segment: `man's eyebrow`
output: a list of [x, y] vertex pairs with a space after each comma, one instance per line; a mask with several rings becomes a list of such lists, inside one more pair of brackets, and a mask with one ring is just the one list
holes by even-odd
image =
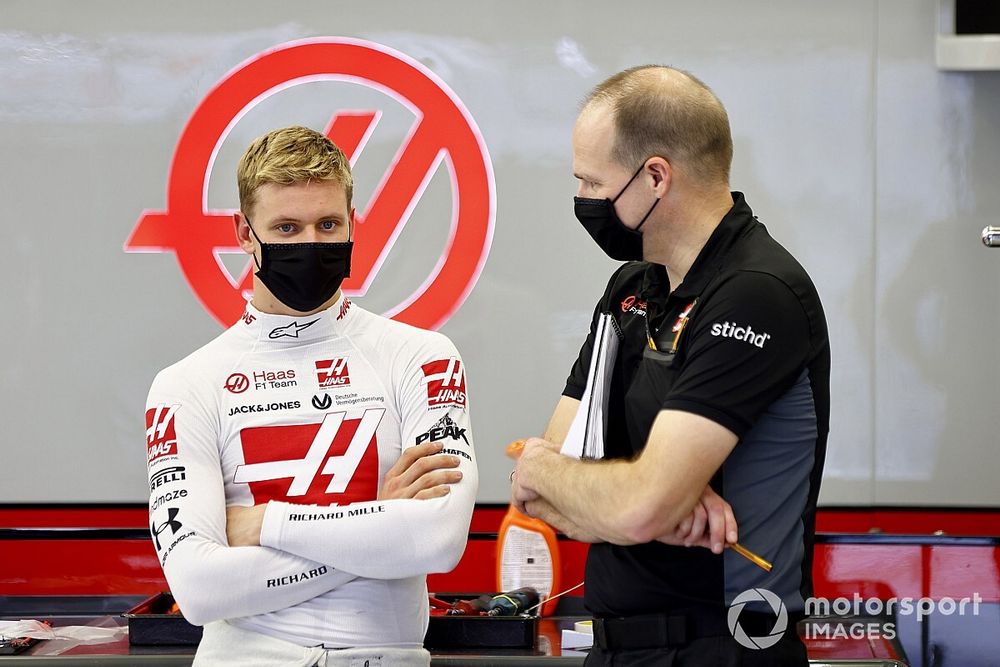
[[599, 181], [592, 177], [582, 174], [574, 173], [573, 175], [575, 179], [592, 183], [598, 183]]

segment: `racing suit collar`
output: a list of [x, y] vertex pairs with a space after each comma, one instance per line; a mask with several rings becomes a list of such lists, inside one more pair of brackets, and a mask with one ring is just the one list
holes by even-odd
[[244, 315], [235, 326], [243, 330], [256, 340], [277, 344], [300, 345], [335, 336], [341, 335], [356, 309], [349, 298], [342, 293], [340, 298], [327, 309], [307, 316], [294, 316], [265, 313], [259, 310], [248, 301]]

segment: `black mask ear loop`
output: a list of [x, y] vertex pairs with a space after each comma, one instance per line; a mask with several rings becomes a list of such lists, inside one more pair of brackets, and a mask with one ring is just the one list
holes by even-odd
[[[249, 219], [244, 213], [244, 218], [253, 235], [257, 240], [262, 249], [263, 243], [259, 237], [253, 229]], [[257, 258], [256, 251], [252, 255], [257, 266], [259, 271], [261, 269], [261, 265]]]
[[636, 232], [641, 228], [647, 219], [653, 211], [660, 200], [660, 198], [656, 198], [653, 205], [650, 208], [635, 229]]
[[644, 168], [645, 164], [642, 164], [637, 170], [625, 185], [615, 197], [611, 199], [612, 205], [618, 200], [631, 184], [638, 176]]
[[[612, 205], [623, 195], [625, 191], [644, 169], [646, 163], [643, 163], [637, 170], [630, 179], [615, 197], [611, 200]], [[647, 212], [633, 231], [638, 231], [642, 226], [651, 214], [660, 200], [658, 197], [654, 202], [654, 203]]]

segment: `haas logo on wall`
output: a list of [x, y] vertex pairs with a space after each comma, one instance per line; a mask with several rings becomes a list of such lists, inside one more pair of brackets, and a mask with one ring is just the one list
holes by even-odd
[[[239, 278], [233, 278], [219, 259], [221, 253], [238, 252], [232, 219], [233, 210], [211, 210], [207, 205], [208, 184], [219, 147], [240, 118], [263, 100], [297, 85], [322, 81], [343, 81], [368, 87], [412, 111], [415, 119], [407, 134], [399, 136], [400, 148], [366, 204], [358, 203], [358, 235], [353, 253], [351, 277], [343, 284], [347, 295], [365, 294], [439, 165], [449, 170], [453, 203], [450, 235], [439, 257], [427, 257], [428, 277], [385, 315], [416, 326], [436, 329], [451, 317], [474, 287], [490, 249], [495, 211], [495, 187], [489, 155], [475, 121], [455, 94], [425, 66], [405, 55], [373, 42], [343, 38], [320, 38], [286, 43], [257, 55], [234, 69], [209, 92], [190, 118], [178, 142], [167, 181], [167, 210], [144, 210], [123, 248], [128, 252], [173, 252], [187, 281], [204, 307], [225, 327], [239, 320], [245, 309], [244, 295], [252, 289], [252, 260]], [[355, 165], [362, 157], [363, 148], [381, 116], [381, 109], [351, 110], [332, 108], [326, 133]], [[301, 124], [291, 117], [283, 125]]]

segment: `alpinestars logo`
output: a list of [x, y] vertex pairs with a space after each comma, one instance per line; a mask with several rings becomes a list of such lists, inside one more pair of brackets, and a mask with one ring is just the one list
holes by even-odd
[[236, 467], [233, 482], [248, 484], [256, 505], [272, 500], [286, 500], [299, 504], [335, 505], [376, 499], [379, 471], [376, 432], [385, 412], [383, 408], [365, 410], [360, 419], [346, 419], [346, 412], [328, 413], [320, 424], [309, 424], [261, 427], [243, 429], [240, 434], [245, 463]]
[[299, 338], [299, 332], [309, 327], [318, 321], [318, 319], [301, 325], [296, 321], [286, 326], [273, 329], [268, 336], [271, 339], [276, 339], [285, 337], [292, 338]]
[[427, 384], [428, 406], [432, 408], [453, 406], [463, 408], [467, 406], [466, 387], [464, 373], [461, 361], [454, 357], [447, 359], [434, 361], [421, 366], [424, 376], [423, 383]]
[[160, 404], [146, 412], [147, 466], [151, 466], [156, 461], [167, 456], [176, 456], [178, 452], [174, 421], [174, 416], [180, 405], [167, 406], [164, 404]]
[[463, 440], [467, 445], [469, 444], [466, 434], [466, 429], [460, 427], [449, 415], [445, 415], [433, 426], [426, 432], [417, 436], [415, 444], [418, 445], [426, 441], [436, 442], [449, 438], [455, 440]]
[[346, 358], [337, 358], [329, 360], [320, 360], [315, 362], [315, 366], [317, 371], [317, 377], [320, 388], [341, 387], [346, 387], [350, 386], [350, 378]]
[[731, 338], [749, 343], [757, 347], [762, 349], [767, 340], [771, 337], [769, 333], [756, 333], [750, 326], [740, 327], [733, 322], [726, 322], [724, 323], [713, 323], [711, 330], [711, 335], [717, 337]]

